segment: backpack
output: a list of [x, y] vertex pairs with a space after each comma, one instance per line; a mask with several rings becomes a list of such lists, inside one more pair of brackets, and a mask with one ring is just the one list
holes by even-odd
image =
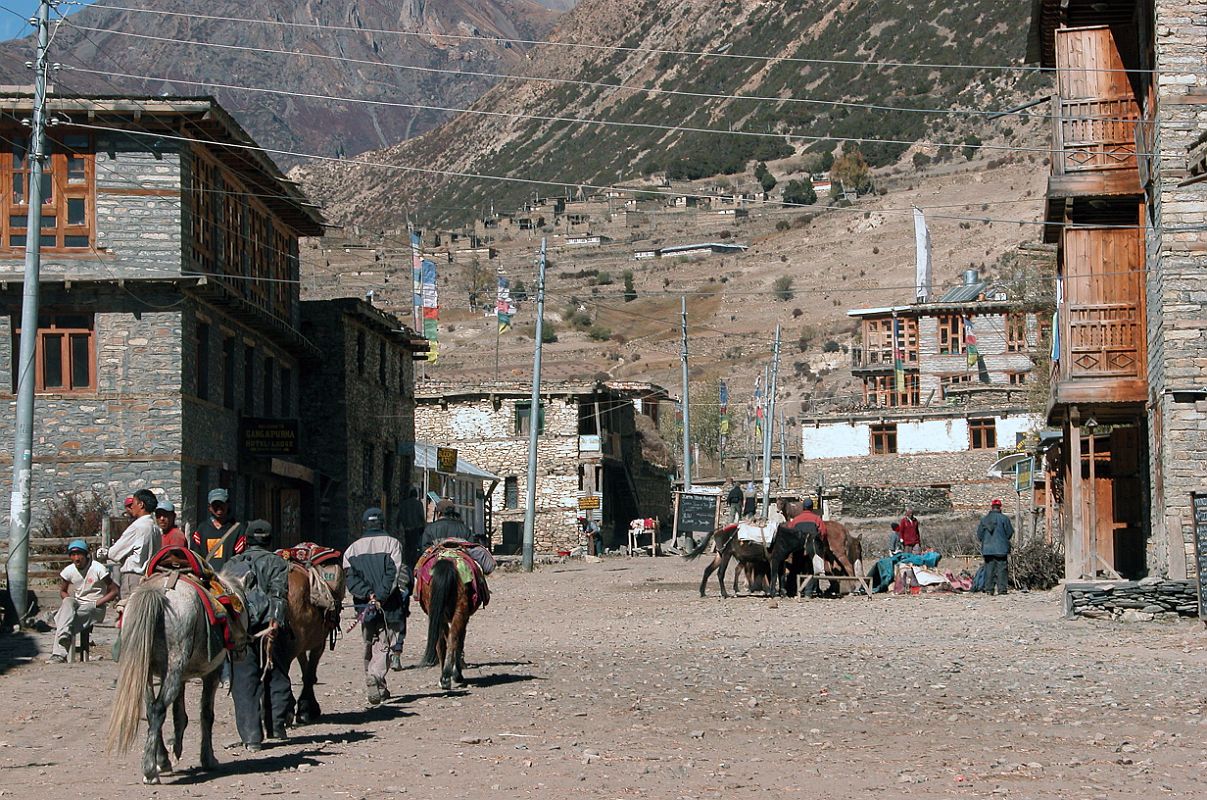
[[253, 631], [261, 629], [268, 623], [271, 609], [269, 596], [257, 584], [255, 572], [250, 561], [245, 559], [239, 559], [227, 563], [224, 569], [224, 573], [239, 578], [243, 583], [245, 590], [244, 598], [248, 629]]

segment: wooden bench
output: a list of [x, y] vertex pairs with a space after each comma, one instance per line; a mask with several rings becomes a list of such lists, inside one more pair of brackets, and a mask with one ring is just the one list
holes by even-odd
[[811, 579], [815, 577], [818, 581], [853, 582], [863, 589], [865, 596], [870, 600], [873, 594], [872, 589], [865, 576], [859, 575], [850, 576], [846, 575], [836, 575], [810, 576], [798, 575], [797, 599], [803, 599], [804, 597], [802, 590], [804, 586], [808, 584]]

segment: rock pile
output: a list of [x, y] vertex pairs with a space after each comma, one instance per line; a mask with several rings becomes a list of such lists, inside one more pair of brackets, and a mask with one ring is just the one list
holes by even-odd
[[1116, 581], [1066, 584], [1065, 603], [1067, 615], [1135, 622], [1175, 618], [1179, 616], [1194, 617], [1198, 615], [1198, 602], [1195, 582], [1187, 580], [1167, 580], [1151, 576], [1138, 581]]

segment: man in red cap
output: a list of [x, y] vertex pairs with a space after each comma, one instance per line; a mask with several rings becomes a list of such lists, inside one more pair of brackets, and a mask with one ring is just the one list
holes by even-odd
[[1008, 591], [1007, 557], [1011, 549], [1011, 542], [1014, 531], [1010, 519], [1002, 513], [1002, 500], [993, 499], [990, 510], [981, 520], [977, 530], [977, 538], [980, 543], [984, 564], [985, 578], [983, 591], [988, 594], [1006, 595]]

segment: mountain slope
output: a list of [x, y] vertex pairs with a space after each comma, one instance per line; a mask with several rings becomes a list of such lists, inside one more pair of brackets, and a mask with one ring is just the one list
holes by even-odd
[[[525, 58], [523, 49], [495, 39], [542, 39], [559, 15], [530, 0], [406, 0], [397, 4], [378, 0], [266, 0], [253, 4], [231, 0], [212, 0], [202, 6], [177, 0], [117, 0], [116, 4], [139, 10], [82, 9], [59, 28], [52, 46], [53, 59], [64, 64], [54, 83], [63, 92], [174, 94], [215, 94], [265, 147], [324, 155], [349, 155], [390, 145], [441, 124], [450, 114], [429, 110], [366, 105], [358, 99], [457, 107], [471, 103], [493, 84], [492, 78], [422, 72], [375, 65], [385, 63], [446, 70], [513, 71]], [[23, 64], [32, 57], [31, 38], [0, 44], [0, 83], [22, 83], [30, 80]], [[343, 102], [221, 88], [213, 84], [268, 88], [345, 98]], [[117, 30], [163, 39], [218, 43], [247, 49], [226, 49], [120, 35]], [[144, 80], [76, 72], [73, 67], [156, 78]], [[408, 36], [373, 31], [417, 31], [428, 35]], [[149, 11], [183, 12], [181, 16], [145, 13]], [[264, 23], [238, 22], [240, 18], [260, 18]], [[299, 23], [313, 28], [271, 23]], [[455, 40], [448, 35], [476, 37]]]
[[[571, 79], [574, 83], [535, 79], [507, 81], [481, 97], [474, 109], [420, 138], [372, 155], [395, 169], [313, 164], [303, 172], [311, 192], [334, 217], [388, 227], [399, 221], [390, 201], [365, 210], [358, 200], [367, 193], [392, 201], [439, 192], [439, 207], [419, 216], [430, 224], [448, 224], [470, 216], [467, 210], [516, 206], [535, 191], [558, 194], [577, 184], [608, 184], [647, 175], [693, 177], [742, 171], [750, 161], [810, 151], [823, 168], [837, 138], [889, 140], [861, 142], [860, 148], [873, 168], [894, 163], [919, 140], [957, 145], [1013, 141], [1015, 123], [989, 123], [978, 113], [921, 113], [802, 102], [816, 100], [911, 109], [996, 109], [1033, 95], [1045, 80], [1034, 73], [997, 69], [941, 69], [865, 62], [894, 62], [999, 65], [1017, 64], [1024, 50], [1028, 1], [975, 0], [959, 5], [901, 0], [823, 0], [819, 2], [710, 0], [585, 0], [561, 20], [550, 44], [534, 50], [528, 75]], [[408, 172], [410, 167], [547, 181], [545, 186]], [[741, 132], [735, 135], [667, 130], [671, 126]], [[572, 118], [596, 120], [582, 125]]]

